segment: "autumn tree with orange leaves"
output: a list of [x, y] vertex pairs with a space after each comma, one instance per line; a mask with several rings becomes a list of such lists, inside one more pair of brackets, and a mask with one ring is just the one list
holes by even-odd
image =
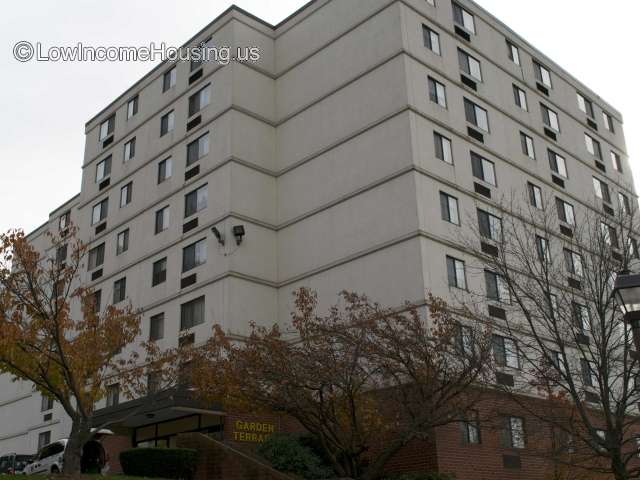
[[[326, 315], [318, 315], [316, 294], [304, 288], [295, 293], [295, 305], [291, 325], [281, 328], [276, 325], [268, 328], [254, 326], [249, 337], [241, 340], [229, 337], [218, 327], [206, 345], [191, 349], [182, 356], [188, 362], [194, 394], [203, 400], [219, 402], [229, 411], [266, 412], [282, 412], [297, 420], [319, 443], [338, 476], [370, 480], [379, 478], [390, 458], [412, 439], [429, 438], [436, 427], [462, 420], [478, 402], [480, 393], [474, 386], [487, 380], [491, 368], [489, 331], [482, 326], [469, 323], [463, 316], [450, 312], [443, 300], [429, 298], [427, 316], [416, 306], [407, 305], [401, 310], [385, 308], [361, 295], [342, 292], [340, 306], [333, 306]], [[461, 331], [461, 322], [467, 327]]]
[[48, 234], [50, 254], [37, 251], [21, 231], [13, 231], [0, 235], [0, 373], [7, 373], [20, 380], [32, 382], [38, 391], [60, 403], [73, 422], [64, 458], [64, 473], [80, 473], [82, 445], [92, 438], [95, 429], [91, 419], [96, 403], [105, 397], [107, 386], [126, 377], [130, 381], [143, 374], [136, 353], [124, 359], [120, 351], [140, 334], [140, 316], [131, 306], [95, 308], [94, 293], [80, 285], [80, 274], [86, 254], [86, 247], [76, 236], [76, 228], [70, 227], [60, 235]]

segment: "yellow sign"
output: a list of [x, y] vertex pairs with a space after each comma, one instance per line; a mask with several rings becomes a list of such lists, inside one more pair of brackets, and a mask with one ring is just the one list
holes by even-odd
[[239, 420], [237, 420], [234, 425], [235, 429], [233, 433], [234, 441], [262, 443], [270, 437], [275, 431], [275, 424], [264, 422], [250, 422]]

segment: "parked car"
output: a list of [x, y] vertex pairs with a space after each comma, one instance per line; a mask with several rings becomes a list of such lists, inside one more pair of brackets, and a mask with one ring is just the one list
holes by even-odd
[[45, 446], [41, 448], [33, 462], [27, 465], [24, 470], [24, 473], [28, 475], [47, 473], [58, 473], [62, 472], [64, 451], [68, 441], [67, 439], [63, 439]]
[[[62, 439], [42, 447], [33, 461], [24, 468], [24, 473], [29, 475], [36, 474], [61, 473], [63, 469], [63, 461], [64, 453], [69, 439]], [[108, 470], [108, 459], [104, 449], [100, 441], [105, 435], [114, 435], [110, 430], [104, 429], [96, 432], [93, 439], [83, 445], [83, 452], [81, 462], [82, 471], [88, 473], [100, 473]]]
[[24, 469], [28, 464], [32, 462], [35, 457], [34, 455], [21, 455], [14, 453], [11, 453], [0, 456], [0, 475], [3, 474], [7, 475], [22, 474]]

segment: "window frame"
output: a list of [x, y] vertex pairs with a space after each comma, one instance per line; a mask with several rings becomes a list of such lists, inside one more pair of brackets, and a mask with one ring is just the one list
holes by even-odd
[[[464, 96], [463, 101], [466, 121], [474, 126], [487, 133], [490, 133], [490, 124], [488, 110], [465, 97]], [[479, 119], [483, 119], [486, 124], [481, 125]]]
[[436, 158], [450, 165], [454, 164], [453, 154], [452, 143], [451, 139], [443, 135], [438, 132], [434, 131], [434, 142], [435, 154]]
[[[458, 198], [440, 190], [439, 194], [441, 210], [441, 218], [445, 221], [454, 225], [460, 226], [460, 216], [459, 203]], [[452, 202], [455, 206], [452, 211]], [[453, 211], [454, 213], [452, 216]]]
[[[466, 266], [464, 261], [452, 256], [448, 255], [447, 254], [446, 258], [448, 282], [449, 287], [457, 288], [463, 290], [467, 290], [468, 286], [466, 275]], [[453, 272], [453, 278], [451, 275]]]
[[446, 88], [445, 84], [441, 82], [430, 76], [428, 76], [428, 86], [429, 98], [431, 102], [436, 104], [442, 108], [447, 109], [448, 105], [446, 92]]
[[161, 116], [160, 121], [161, 125], [160, 126], [160, 138], [175, 130], [175, 112], [173, 109]]
[[125, 228], [127, 229], [123, 230], [116, 235], [116, 255], [122, 254], [128, 251], [129, 247], [129, 242], [130, 228]]
[[422, 25], [423, 37], [423, 42], [424, 46], [437, 55], [441, 57], [442, 53], [440, 38], [440, 34], [428, 26], [424, 24]]

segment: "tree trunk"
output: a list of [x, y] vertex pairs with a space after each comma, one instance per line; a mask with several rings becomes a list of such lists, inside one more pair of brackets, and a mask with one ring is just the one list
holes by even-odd
[[64, 454], [63, 471], [64, 474], [77, 474], [81, 473], [81, 469], [82, 449], [84, 445], [91, 437], [90, 427], [87, 421], [83, 419], [74, 419], [72, 425], [71, 431]]
[[629, 474], [627, 470], [626, 466], [620, 457], [615, 454], [611, 460], [611, 466], [613, 475], [616, 480], [629, 480], [630, 478]]

